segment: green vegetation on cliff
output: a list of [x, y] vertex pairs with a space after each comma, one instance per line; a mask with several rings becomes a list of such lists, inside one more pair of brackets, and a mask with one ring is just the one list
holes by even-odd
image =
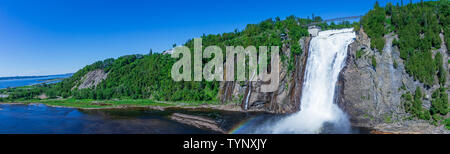
[[393, 32], [398, 35], [398, 40], [394, 40], [393, 45], [398, 46], [400, 50], [400, 57], [405, 60], [405, 70], [416, 79], [428, 86], [432, 86], [436, 83], [435, 76], [438, 75], [441, 85], [445, 79], [445, 70], [436, 64], [442, 64], [442, 55], [438, 54], [433, 57], [432, 49], [440, 49], [441, 41], [439, 34], [443, 32], [446, 41], [450, 34], [449, 30], [450, 23], [449, 8], [450, 2], [446, 0], [442, 0], [437, 2], [424, 2], [402, 6], [397, 5], [395, 6], [389, 3], [384, 7], [380, 7], [378, 3], [375, 4], [374, 9], [370, 11], [362, 18], [361, 23], [365, 31], [371, 39], [371, 47], [381, 52], [385, 44], [384, 35], [388, 33]]
[[370, 10], [366, 15], [362, 17], [361, 22], [366, 34], [371, 38], [371, 47], [372, 49], [376, 49], [381, 52], [383, 49], [385, 42], [383, 36], [385, 33], [385, 28], [384, 23], [386, 19], [386, 14], [384, 8], [380, 7], [377, 1], [375, 5], [374, 4], [374, 9]]
[[405, 7], [400, 7], [394, 10], [399, 13], [393, 14], [392, 19], [393, 24], [396, 26], [396, 32], [399, 37], [399, 41], [400, 57], [406, 60], [405, 66], [408, 73], [414, 76], [414, 78], [422, 82], [428, 86], [435, 84], [436, 66], [434, 61], [439, 59], [433, 59], [433, 55], [431, 51], [432, 48], [440, 48], [441, 41], [439, 37], [439, 34], [443, 26], [449, 26], [438, 20], [441, 15], [439, 12], [443, 12], [439, 6], [444, 5], [448, 5], [448, 1], [439, 5], [436, 3], [429, 2], [418, 4], [410, 4]]
[[377, 65], [377, 62], [375, 56], [372, 56], [371, 59], [373, 68], [376, 69]]
[[445, 115], [449, 112], [448, 105], [448, 95], [445, 88], [440, 88], [436, 90], [435, 90], [432, 95], [432, 100], [430, 110], [431, 114], [436, 114]]
[[[411, 3], [401, 6], [397, 3], [395, 6], [389, 3], [384, 7], [380, 7], [377, 1], [372, 11], [371, 9], [361, 20], [361, 25], [364, 30], [371, 39], [371, 48], [381, 52], [384, 48], [385, 42], [384, 38], [386, 34], [398, 35], [398, 39], [393, 40], [392, 45], [397, 46], [400, 52], [400, 58], [403, 60], [406, 72], [422, 83], [428, 89], [437, 84], [441, 87], [437, 89], [432, 93], [431, 105], [429, 109], [425, 108], [422, 104], [424, 95], [420, 87], [417, 87], [414, 95], [407, 91], [402, 97], [404, 109], [413, 118], [428, 120], [435, 125], [448, 123], [443, 118], [448, 114], [448, 95], [446, 92], [447, 71], [444, 67], [444, 56], [438, 51], [433, 52], [433, 50], [440, 49], [442, 42], [439, 34], [444, 34], [444, 41], [448, 42], [450, 34], [450, 13], [449, 9], [450, 3], [448, 0], [421, 2], [415, 4]], [[399, 67], [395, 58], [393, 62], [395, 68]], [[376, 62], [372, 57], [372, 65]]]
[[438, 76], [439, 83], [443, 86], [445, 86], [445, 84], [447, 77], [447, 72], [444, 67], [443, 58], [442, 54], [439, 52], [437, 52], [435, 56], [435, 64], [437, 68], [438, 72], [437, 76]]
[[450, 130], [450, 118], [446, 118], [448, 119], [444, 119], [446, 120], [444, 121], [446, 129]]
[[448, 95], [445, 88], [440, 88], [435, 90], [432, 95], [431, 105], [430, 109], [427, 109], [422, 106], [423, 95], [422, 91], [420, 87], [417, 87], [413, 97], [408, 91], [406, 94], [402, 95], [403, 103], [405, 111], [411, 114], [411, 118], [416, 118], [426, 120], [430, 120], [431, 123], [435, 125], [441, 124], [448, 125], [448, 121], [443, 121], [443, 117], [446, 116], [449, 111], [448, 106]]
[[431, 114], [430, 116], [430, 112], [426, 109], [422, 107], [422, 100], [423, 96], [422, 91], [420, 87], [417, 87], [413, 97], [409, 92], [408, 92], [402, 96], [405, 101], [403, 104], [404, 104], [405, 111], [411, 114], [413, 116], [410, 118], [415, 117], [425, 120], [430, 120]]

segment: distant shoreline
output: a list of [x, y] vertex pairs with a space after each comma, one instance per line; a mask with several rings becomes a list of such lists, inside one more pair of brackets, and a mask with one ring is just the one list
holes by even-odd
[[47, 84], [51, 84], [59, 82], [67, 78], [69, 78], [74, 74], [70, 73], [67, 73], [69, 74], [50, 75], [46, 76], [29, 76], [9, 77], [0, 77], [0, 89], [14, 88], [21, 87], [38, 85]]
[[64, 73], [66, 74], [61, 74], [49, 75], [45, 75], [29, 76], [14, 76], [4, 77], [0, 77], [0, 80], [6, 80], [21, 79], [26, 79], [41, 78], [45, 77], [60, 76], [72, 75], [75, 73]]

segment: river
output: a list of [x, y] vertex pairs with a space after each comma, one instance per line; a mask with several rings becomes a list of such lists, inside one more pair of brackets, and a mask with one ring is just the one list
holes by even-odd
[[0, 77], [0, 89], [18, 87], [32, 85], [44, 83], [48, 83], [48, 84], [60, 82], [60, 81], [62, 81], [57, 79], [63, 79], [72, 76], [72, 74], [63, 74], [59, 75], [50, 75], [46, 76], [26, 77]]
[[[250, 113], [223, 111], [208, 109], [190, 109], [170, 108], [162, 111], [145, 108], [107, 109], [91, 110], [87, 110], [72, 108], [52, 107], [41, 104], [0, 104], [0, 134], [218, 134], [219, 132], [203, 129], [180, 123], [169, 118], [173, 113], [180, 113], [200, 116], [210, 118], [218, 122], [220, 128], [231, 134], [254, 134], [260, 123], [266, 122], [268, 120], [275, 120], [284, 118], [284, 115], [275, 115], [263, 113]], [[358, 128], [354, 127], [350, 133], [370, 133], [367, 129]]]
[[174, 113], [180, 113], [206, 117], [217, 121], [219, 127], [232, 133], [236, 128], [240, 128], [241, 122], [249, 118], [265, 115], [265, 113], [248, 113], [227, 111], [223, 111], [208, 109], [191, 109], [169, 108], [163, 111], [156, 110], [143, 107], [116, 109], [106, 109], [88, 110], [72, 108], [53, 107], [42, 104], [0, 104], [0, 134], [217, 134], [217, 132], [180, 123], [169, 118]]
[[143, 133], [148, 134], [174, 134], [178, 133], [189, 134], [210, 134], [216, 132], [200, 129], [195, 127], [182, 124], [171, 120], [167, 117], [167, 113], [153, 110], [141, 109], [126, 109], [104, 110], [82, 110], [71, 108], [65, 108], [51, 107], [41, 104], [23, 105], [25, 104], [0, 104], [0, 134], [139, 134]]

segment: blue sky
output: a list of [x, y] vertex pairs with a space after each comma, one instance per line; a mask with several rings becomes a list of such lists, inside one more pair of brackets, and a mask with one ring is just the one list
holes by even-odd
[[[345, 1], [329, 0], [278, 0], [274, 1], [262, 0], [249, 1], [245, 0], [229, 0], [225, 1], [207, 0], [184, 1], [162, 0], [154, 1], [146, 0], [13, 0], [0, 0], [0, 76], [33, 75], [43, 75], [75, 72], [83, 67], [96, 61], [131, 54], [147, 54], [151, 47], [155, 53], [171, 48], [174, 43], [183, 44], [187, 39], [200, 36], [204, 34], [214, 34], [233, 31], [237, 28], [242, 29], [249, 23], [256, 23], [269, 18], [279, 17], [283, 18], [292, 15], [305, 18], [313, 13], [326, 19], [331, 18], [345, 16], [362, 15], [373, 7], [375, 0], [349, 0]], [[388, 0], [380, 0], [383, 6]], [[389, 0], [395, 4], [398, 0]]]

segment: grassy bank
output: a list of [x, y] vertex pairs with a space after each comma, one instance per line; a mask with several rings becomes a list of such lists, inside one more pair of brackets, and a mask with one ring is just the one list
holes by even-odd
[[204, 105], [219, 105], [219, 102], [209, 101], [210, 102], [202, 101], [194, 101], [172, 102], [160, 102], [147, 99], [134, 99], [112, 100], [102, 100], [80, 99], [76, 99], [70, 98], [72, 99], [46, 99], [40, 100], [42, 99], [20, 100], [13, 100], [6, 102], [1, 102], [4, 103], [32, 104], [39, 103], [51, 106], [65, 107], [69, 107], [85, 109], [92, 109], [113, 108], [136, 107], [196, 107]]

